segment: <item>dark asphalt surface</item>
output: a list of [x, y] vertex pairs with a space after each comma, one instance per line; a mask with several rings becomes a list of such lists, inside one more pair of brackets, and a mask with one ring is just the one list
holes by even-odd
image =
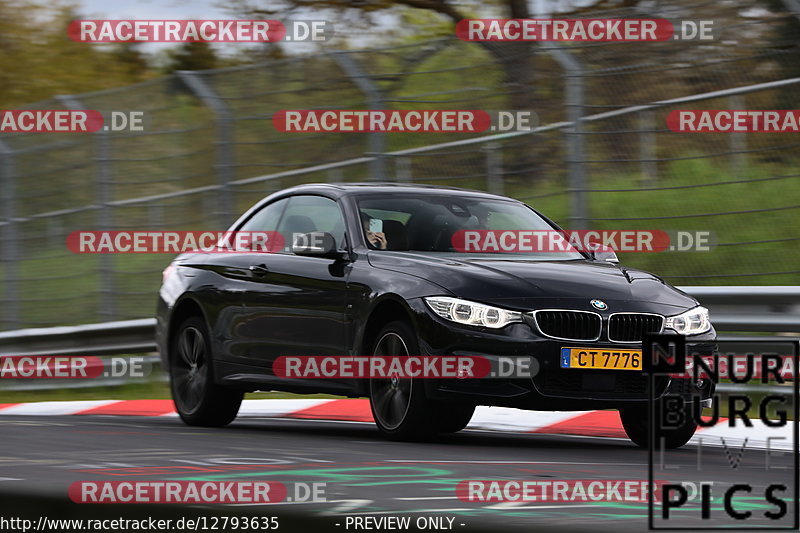
[[[295, 483], [324, 483], [325, 501], [235, 506], [195, 506], [169, 510], [173, 517], [185, 512], [280, 517], [280, 531], [388, 531], [393, 529], [348, 527], [347, 517], [411, 517], [411, 531], [418, 517], [439, 519], [443, 527], [430, 527], [427, 531], [645, 531], [648, 526], [647, 502], [466, 502], [458, 499], [454, 488], [459, 481], [472, 479], [561, 480], [648, 480], [648, 453], [633, 446], [628, 440], [470, 431], [441, 437], [430, 443], [396, 443], [382, 439], [372, 424], [244, 418], [223, 429], [194, 428], [183, 425], [177, 418], [115, 417], [96, 416], [34, 417], [10, 416], [0, 418], [0, 517], [51, 515], [91, 518], [113, 512], [117, 516], [163, 514], [166, 506], [74, 504], [68, 501], [67, 488], [75, 481], [216, 480], [281, 481], [292, 491]], [[713, 482], [710, 520], [701, 520], [698, 497], [692, 500], [667, 523], [657, 521], [656, 526], [700, 527], [762, 524], [791, 526], [797, 508], [794, 499], [794, 459], [790, 453], [772, 451], [766, 468], [766, 452], [731, 444], [730, 448], [704, 446], [698, 471], [698, 448], [691, 446], [665, 454], [662, 470], [660, 454], [655, 454], [655, 480]], [[754, 488], [749, 495], [740, 493], [733, 503], [738, 509], [753, 511], [752, 521], [734, 522], [726, 517], [721, 495], [731, 483], [748, 483]], [[785, 483], [788, 515], [779, 521], [764, 521], [763, 513], [777, 508], [763, 499], [764, 488], [772, 483]], [[741, 463], [734, 469], [731, 464], [741, 453]]]

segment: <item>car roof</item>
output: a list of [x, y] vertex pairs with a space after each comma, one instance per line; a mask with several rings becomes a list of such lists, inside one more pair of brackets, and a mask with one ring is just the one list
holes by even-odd
[[381, 194], [396, 194], [400, 192], [427, 194], [438, 192], [444, 192], [454, 195], [509, 200], [510, 198], [503, 196], [480, 191], [462, 188], [422, 184], [414, 184], [391, 182], [352, 182], [350, 183], [318, 183], [299, 185], [280, 191], [281, 196], [288, 194], [309, 193], [321, 193], [338, 197], [347, 196]]

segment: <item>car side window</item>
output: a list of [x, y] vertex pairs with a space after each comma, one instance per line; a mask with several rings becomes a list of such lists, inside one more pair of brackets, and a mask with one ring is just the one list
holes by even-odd
[[278, 230], [283, 236], [289, 247], [297, 234], [320, 231], [329, 233], [334, 237], [337, 248], [341, 250], [345, 248], [345, 223], [339, 204], [335, 201], [326, 197], [309, 195], [298, 195], [290, 198], [289, 203], [280, 221]]
[[258, 211], [245, 222], [239, 229], [239, 231], [276, 231], [279, 222], [284, 210], [288, 203], [289, 198], [285, 198], [269, 204]]

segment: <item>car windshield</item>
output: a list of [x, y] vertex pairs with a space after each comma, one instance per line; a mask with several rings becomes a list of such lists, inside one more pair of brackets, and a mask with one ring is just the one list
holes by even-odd
[[[365, 196], [357, 199], [362, 229], [370, 248], [400, 251], [411, 251], [435, 254], [459, 254], [471, 257], [520, 258], [540, 260], [566, 260], [585, 259], [581, 253], [569, 246], [564, 250], [554, 250], [550, 247], [539, 247], [534, 250], [515, 248], [511, 250], [490, 246], [482, 246], [486, 241], [481, 239], [496, 237], [509, 230], [517, 235], [525, 232], [553, 234], [556, 229], [529, 207], [516, 201], [443, 194], [394, 194], [389, 197]], [[478, 245], [467, 247], [462, 246], [465, 232], [480, 236]], [[375, 238], [375, 232], [381, 233], [380, 238]]]

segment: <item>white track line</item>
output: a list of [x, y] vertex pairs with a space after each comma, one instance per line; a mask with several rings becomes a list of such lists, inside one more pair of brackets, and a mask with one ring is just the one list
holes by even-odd
[[[726, 445], [730, 448], [741, 447], [744, 439], [748, 438], [747, 447], [766, 449], [770, 436], [769, 447], [777, 451], [793, 450], [793, 424], [791, 420], [783, 427], [771, 427], [756, 419], [752, 421], [754, 427], [746, 428], [739, 424], [731, 429], [726, 422], [710, 428], [701, 428], [689, 443], [716, 446]], [[547, 412], [528, 411], [510, 408], [479, 406], [467, 428], [471, 430], [533, 432], [593, 412], [589, 411]], [[258, 399], [243, 401], [239, 414], [240, 418], [269, 418], [296, 419], [296, 414], [305, 410], [339, 400], [323, 399]], [[76, 401], [23, 403], [0, 409], [0, 415], [25, 415], [58, 416], [75, 414], [95, 408], [124, 402], [117, 400], [97, 400], [93, 401]], [[560, 435], [564, 437], [594, 437], [575, 433]], [[168, 413], [161, 416], [176, 417], [176, 413]], [[316, 421], [339, 422], [325, 419]]]
[[97, 400], [93, 401], [58, 401], [27, 403], [19, 404], [0, 410], [0, 414], [5, 415], [34, 415], [51, 416], [69, 415], [90, 409], [107, 405], [118, 403], [118, 400]]

